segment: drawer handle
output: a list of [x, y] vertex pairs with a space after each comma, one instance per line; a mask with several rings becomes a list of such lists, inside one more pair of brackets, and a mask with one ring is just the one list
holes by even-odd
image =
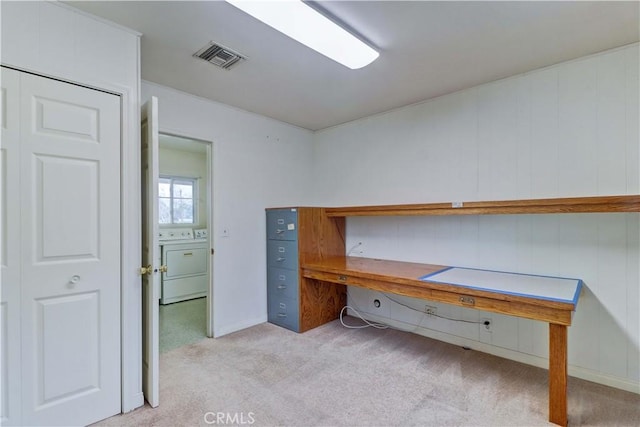
[[459, 299], [459, 301], [463, 304], [471, 305], [475, 305], [475, 301], [473, 297], [463, 296], [462, 295]]
[[278, 284], [277, 289], [285, 289], [288, 287], [285, 285], [279, 285]]
[[184, 255], [182, 256], [193, 256], [193, 252], [186, 252], [182, 254]]
[[279, 313], [276, 315], [280, 318], [286, 318], [287, 316], [287, 315], [283, 313]]
[[276, 261], [278, 262], [282, 262], [286, 260], [285, 259], [284, 257], [278, 257]]
[[347, 276], [341, 275], [339, 277], [338, 275], [338, 280], [342, 281], [346, 281], [347, 280]]
[[277, 229], [276, 232], [276, 234], [281, 234], [285, 232], [285, 230], [283, 229]]

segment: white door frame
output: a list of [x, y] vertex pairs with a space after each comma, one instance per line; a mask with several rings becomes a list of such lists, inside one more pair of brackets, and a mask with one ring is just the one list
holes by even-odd
[[134, 88], [110, 84], [100, 83], [92, 86], [121, 96], [121, 144], [121, 240], [122, 244], [121, 259], [121, 330], [122, 347], [121, 364], [122, 388], [122, 413], [129, 412], [144, 405], [144, 396], [142, 390], [142, 279], [139, 272], [142, 265], [141, 252], [142, 245], [141, 232], [141, 156], [140, 80], [138, 80], [138, 86]]
[[122, 386], [122, 412], [125, 413], [144, 405], [144, 397], [142, 391], [142, 281], [139, 271], [141, 265], [141, 210], [140, 187], [141, 175], [140, 145], [141, 131], [139, 93], [134, 94], [132, 88], [109, 85], [102, 85], [105, 90], [114, 91], [121, 96], [122, 117], [121, 178], [121, 245], [121, 331], [122, 347], [121, 364]]
[[[213, 302], [214, 280], [214, 266], [215, 256], [213, 256], [214, 247], [214, 217], [213, 213], [214, 201], [214, 194], [213, 190], [214, 186], [214, 147], [215, 143], [209, 139], [196, 136], [187, 131], [173, 129], [161, 126], [163, 121], [159, 120], [159, 134], [178, 137], [203, 143], [207, 145], [207, 198], [207, 217], [208, 224], [210, 260], [209, 267], [209, 279], [207, 295], [206, 312], [206, 319], [207, 337], [214, 338], [214, 306]], [[159, 109], [163, 108], [160, 105]]]
[[122, 237], [121, 268], [121, 287], [122, 303], [121, 307], [122, 371], [122, 412], [125, 413], [144, 405], [144, 397], [142, 391], [142, 281], [139, 271], [141, 265], [141, 227], [140, 170], [141, 166], [140, 153], [141, 130], [139, 92], [134, 95], [131, 88], [111, 87], [110, 90], [120, 90], [122, 102], [122, 139], [121, 180], [122, 184], [121, 199], [121, 233]]

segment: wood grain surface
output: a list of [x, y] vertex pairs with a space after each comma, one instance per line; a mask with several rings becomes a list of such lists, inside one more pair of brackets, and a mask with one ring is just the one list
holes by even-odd
[[326, 208], [327, 215], [331, 217], [370, 216], [463, 215], [514, 214], [586, 213], [640, 212], [640, 195], [622, 195], [618, 196], [606, 196], [563, 198], [533, 199], [493, 201], [455, 201], [443, 203], [386, 205], [341, 207]]

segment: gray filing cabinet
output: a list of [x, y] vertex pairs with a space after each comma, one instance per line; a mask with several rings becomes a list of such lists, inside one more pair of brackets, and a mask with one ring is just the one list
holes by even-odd
[[296, 208], [285, 208], [281, 209], [271, 209], [266, 211], [267, 225], [267, 287], [268, 321], [296, 332], [300, 332], [299, 321], [299, 311], [300, 303], [298, 265], [298, 212]]

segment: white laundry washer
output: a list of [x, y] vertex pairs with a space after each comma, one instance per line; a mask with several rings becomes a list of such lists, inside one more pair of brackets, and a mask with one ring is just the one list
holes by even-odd
[[[167, 266], [167, 271], [162, 274], [161, 298], [160, 303], [165, 304], [206, 296], [208, 288], [209, 255], [208, 241], [204, 232], [205, 238], [194, 238], [193, 230], [181, 228], [178, 229], [164, 229], [160, 231], [159, 239], [161, 248], [162, 265]], [[198, 235], [202, 236], [201, 229]]]

